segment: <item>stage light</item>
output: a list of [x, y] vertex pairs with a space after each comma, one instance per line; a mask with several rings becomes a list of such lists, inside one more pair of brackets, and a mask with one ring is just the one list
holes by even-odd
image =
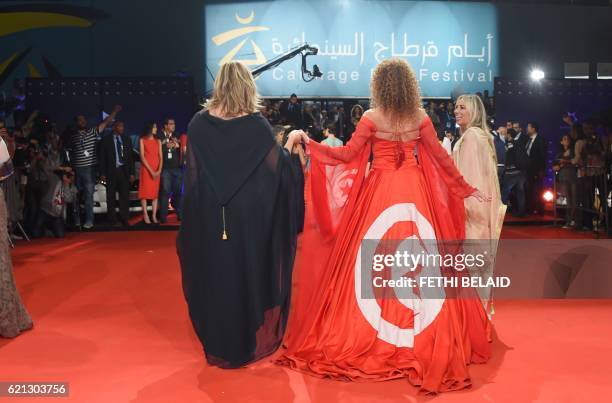
[[553, 201], [554, 197], [553, 192], [549, 190], [547, 190], [542, 194], [542, 198], [547, 202], [549, 202]]
[[545, 78], [545, 73], [541, 70], [537, 68], [536, 68], [531, 71], [530, 76], [533, 81], [539, 81]]

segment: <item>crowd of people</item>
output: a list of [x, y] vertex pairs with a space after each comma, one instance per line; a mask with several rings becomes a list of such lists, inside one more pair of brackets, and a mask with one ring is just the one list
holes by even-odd
[[[609, 171], [612, 158], [612, 128], [595, 120], [578, 121], [569, 114], [562, 117], [567, 128], [562, 137], [559, 152], [552, 150], [557, 196], [555, 202], [557, 207], [565, 210], [564, 227], [588, 231], [603, 223], [606, 195], [611, 188], [609, 180], [605, 174]], [[543, 195], [549, 160], [549, 133], [542, 135], [538, 122], [509, 121], [491, 131], [495, 143], [499, 179], [503, 202], [509, 206], [511, 215], [519, 218], [535, 215], [544, 216], [546, 205]], [[367, 106], [357, 103], [345, 109], [346, 103], [325, 107], [323, 103], [300, 101], [295, 93], [286, 100], [264, 100], [262, 112], [271, 124], [303, 129], [315, 140], [334, 146], [340, 146], [348, 142]], [[440, 140], [450, 155], [460, 137], [455, 116], [455, 103], [451, 100], [424, 100], [424, 107], [434, 126]], [[482, 100], [490, 128], [495, 127], [495, 99], [486, 91], [475, 93]], [[346, 110], [351, 110], [347, 117]]]
[[562, 197], [561, 203], [565, 208], [565, 227], [588, 231], [599, 228], [605, 220], [605, 207], [608, 202], [608, 197], [611, 187], [609, 175], [612, 168], [612, 122], [606, 125], [603, 121], [591, 120], [580, 122], [571, 115], [567, 114], [562, 118], [568, 127], [567, 132], [562, 135], [558, 151], [553, 162], [553, 168], [557, 174], [558, 182], [558, 188]]
[[[262, 113], [272, 125], [286, 125], [296, 128], [304, 129], [316, 139], [326, 128], [333, 127], [336, 136], [345, 143], [349, 140], [364, 112], [368, 107], [368, 101], [352, 103], [348, 101], [333, 103], [308, 101], [302, 102], [294, 92], [288, 99], [282, 100], [263, 99]], [[454, 102], [450, 100], [430, 100], [424, 99], [424, 105], [427, 113], [440, 137], [446, 132], [458, 133], [454, 112]], [[494, 98], [486, 91], [475, 93], [483, 102], [489, 120], [494, 119], [495, 113]]]
[[[165, 223], [171, 205], [180, 221], [181, 199], [186, 148], [186, 135], [177, 135], [175, 120], [167, 118], [158, 126], [154, 122], [146, 123], [139, 140], [126, 134], [123, 122], [118, 116], [121, 109], [118, 105], [104, 121], [91, 126], [83, 114], [76, 116], [73, 124], [60, 133], [51, 121], [34, 111], [25, 122], [21, 111], [12, 121], [16, 126], [8, 129], [0, 120], [0, 133], [15, 167], [15, 175], [2, 182], [8, 207], [11, 233], [15, 239], [27, 234], [35, 238], [48, 234], [63, 238], [68, 225], [88, 229], [94, 226], [94, 192], [102, 185], [106, 186], [106, 220], [108, 224], [128, 226], [130, 215], [130, 192], [137, 190], [145, 224]], [[609, 169], [612, 152], [611, 130], [591, 121], [580, 122], [568, 115], [563, 118], [568, 127], [552, 166], [556, 174], [559, 205], [565, 208], [565, 227], [591, 231], [603, 218], [601, 208], [607, 201], [605, 195], [610, 187], [604, 174]], [[548, 141], [540, 134], [537, 122], [529, 122], [524, 129], [520, 121], [509, 121], [492, 131], [495, 146], [502, 199], [514, 216], [543, 215], [545, 206], [542, 196], [546, 174]], [[332, 146], [341, 146], [347, 143], [369, 105], [365, 104], [302, 102], [295, 93], [285, 100], [262, 99], [261, 113], [271, 125], [287, 133], [291, 129], [303, 129], [314, 140]], [[455, 103], [451, 100], [425, 100], [423, 105], [443, 145], [450, 155], [460, 137], [455, 115]], [[495, 116], [494, 99], [486, 91], [477, 94], [485, 107], [489, 126], [493, 127]], [[307, 164], [302, 148], [293, 151]], [[22, 224], [23, 231], [15, 230], [18, 223]]]
[[[0, 127], [0, 197], [9, 207], [0, 206], [0, 223], [19, 220], [20, 208], [26, 230], [39, 237], [46, 230], [62, 237], [68, 216], [85, 229], [94, 228], [93, 194], [97, 180], [106, 185], [109, 224], [129, 225], [129, 190], [136, 180], [145, 224], [167, 221], [170, 199], [179, 219], [184, 218], [177, 239], [183, 290], [192, 323], [209, 364], [224, 368], [242, 367], [272, 354], [282, 343], [285, 349], [273, 363], [314, 376], [356, 381], [404, 378], [427, 394], [470, 388], [469, 363], [486, 363], [491, 357], [491, 321], [493, 310], [491, 288], [463, 288], [456, 298], [422, 298], [422, 305], [379, 304], [362, 285], [362, 244], [371, 238], [407, 239], [417, 233], [420, 241], [434, 240], [442, 252], [453, 252], [443, 241], [480, 241], [484, 252], [496, 250], [508, 205], [515, 215], [542, 214], [547, 145], [536, 122], [529, 122], [524, 130], [516, 120], [490, 130], [494, 103], [488, 94], [460, 95], [455, 103], [430, 101], [424, 109], [416, 77], [406, 61], [397, 59], [380, 62], [371, 78], [374, 107], [366, 111], [357, 103], [346, 117], [343, 105], [324, 110], [301, 104], [294, 93], [287, 102], [260, 106], [253, 77], [247, 67], [237, 61], [224, 64], [216, 80], [214, 96], [189, 124], [189, 146], [186, 136], [178, 136], [173, 118], [146, 124], [136, 144], [127, 134], [117, 105], [103, 121], [92, 126], [82, 114], [60, 136], [50, 122], [34, 113], [19, 129]], [[572, 133], [563, 136], [554, 166], [568, 204], [567, 225], [578, 219], [578, 188], [588, 195], [591, 188], [599, 189], [599, 204], [607, 203], [606, 178], [610, 155], [610, 130], [600, 137], [593, 122], [579, 123], [565, 116]], [[7, 305], [16, 313], [0, 324], [0, 336], [12, 337], [33, 326], [15, 288], [10, 261], [2, 263]], [[387, 319], [407, 317], [405, 307], [419, 320], [419, 331], [408, 332]], [[595, 201], [583, 196], [581, 223], [586, 227]], [[494, 251], [483, 270], [494, 273]], [[396, 285], [384, 286], [376, 292], [395, 291]], [[1, 256], [10, 256], [5, 241]], [[462, 269], [448, 275], [463, 277]], [[303, 237], [298, 253], [298, 233]]]
[[[94, 193], [98, 192], [98, 204], [106, 203], [106, 217], [105, 224], [129, 226], [130, 212], [130, 193], [137, 190], [145, 224], [167, 222], [170, 203], [180, 221], [182, 176], [185, 160], [186, 146], [186, 135], [176, 134], [176, 124], [173, 118], [165, 118], [158, 129], [157, 123], [150, 122], [146, 124], [139, 138], [126, 134], [124, 123], [118, 115], [122, 110], [121, 106], [116, 106], [107, 118], [91, 126], [84, 115], [77, 115], [72, 124], [60, 132], [52, 122], [37, 111], [33, 112], [22, 125], [9, 128], [0, 120], [0, 136], [10, 158], [13, 170], [2, 182], [7, 204], [10, 234], [14, 238], [29, 236], [36, 238], [48, 235], [62, 238], [68, 226], [89, 230], [95, 225], [94, 204]], [[107, 200], [100, 200], [100, 196], [105, 187]], [[150, 216], [148, 201], [152, 203]]]

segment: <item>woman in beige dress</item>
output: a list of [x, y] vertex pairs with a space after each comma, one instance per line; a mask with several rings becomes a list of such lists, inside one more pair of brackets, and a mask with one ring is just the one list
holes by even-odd
[[[15, 285], [8, 238], [7, 223], [7, 211], [4, 194], [0, 186], [0, 337], [12, 338], [18, 335], [23, 331], [29, 329], [33, 326], [30, 316], [24, 307]], [[0, 181], [8, 178], [12, 173], [12, 165], [8, 151], [4, 140], [0, 139]]]
[[[466, 218], [466, 231], [465, 238], [468, 242], [467, 246], [476, 249], [474, 253], [482, 253], [486, 250], [491, 257], [489, 263], [481, 271], [480, 275], [485, 278], [492, 276], [497, 246], [503, 223], [506, 207], [501, 201], [500, 186], [497, 173], [497, 161], [493, 139], [486, 121], [487, 115], [481, 99], [475, 95], [463, 95], [458, 98], [455, 107], [456, 122], [460, 127], [461, 136], [453, 150], [453, 158], [459, 171], [468, 183], [491, 197], [491, 201], [487, 203], [480, 203], [470, 198], [464, 199]], [[490, 290], [480, 288], [479, 293], [488, 313], [492, 314], [491, 295]], [[482, 242], [469, 242], [478, 240]]]

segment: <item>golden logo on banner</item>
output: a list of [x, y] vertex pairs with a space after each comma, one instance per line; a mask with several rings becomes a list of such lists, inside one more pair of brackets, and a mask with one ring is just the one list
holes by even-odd
[[[235, 46], [219, 61], [219, 65], [235, 60], [239, 61], [247, 65], [259, 65], [265, 63], [267, 60], [259, 46], [247, 36], [239, 43]], [[236, 28], [219, 34], [213, 37], [212, 40], [216, 46], [220, 46], [230, 41], [258, 31], [266, 31], [270, 29], [269, 27], [261, 26], [248, 26], [246, 27]], [[247, 41], [250, 41], [255, 57], [254, 59], [236, 59], [235, 56], [245, 45]], [[246, 18], [242, 18], [237, 14], [235, 14], [235, 19], [239, 24], [246, 25], [253, 22], [255, 15], [254, 11], [251, 11], [250, 15]]]

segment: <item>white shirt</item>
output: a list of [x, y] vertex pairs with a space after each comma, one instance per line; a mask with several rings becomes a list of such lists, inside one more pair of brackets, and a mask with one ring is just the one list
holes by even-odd
[[10, 159], [10, 155], [7, 148], [6, 144], [4, 140], [0, 138], [0, 165], [1, 165], [5, 163]]
[[452, 155], [452, 144], [450, 140], [446, 136], [443, 138], [442, 145], [445, 150], [446, 150], [449, 155]]
[[528, 143], [526, 151], [527, 155], [530, 155], [530, 152], [533, 144], [538, 134], [536, 132], [533, 137], [530, 137], [530, 139]]

